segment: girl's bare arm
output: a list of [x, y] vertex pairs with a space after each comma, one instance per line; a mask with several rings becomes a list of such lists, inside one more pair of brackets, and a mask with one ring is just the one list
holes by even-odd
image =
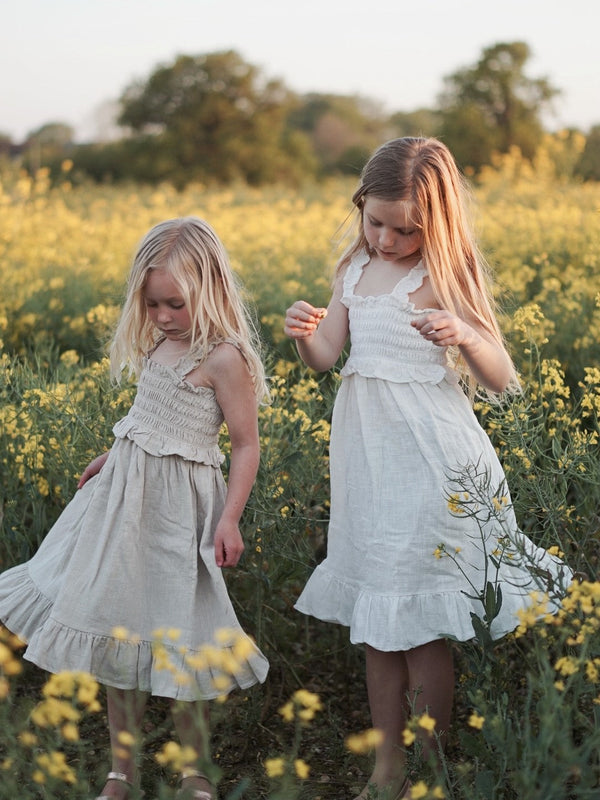
[[348, 338], [348, 316], [347, 309], [341, 302], [343, 288], [341, 275], [337, 280], [327, 309], [317, 308], [304, 301], [296, 301], [286, 312], [284, 331], [286, 335], [295, 340], [300, 357], [310, 367], [318, 371], [326, 371], [336, 363]]
[[239, 350], [232, 345], [225, 343], [216, 347], [206, 361], [204, 372], [210, 385], [214, 388], [217, 400], [223, 412], [231, 444], [231, 457], [225, 506], [215, 532], [215, 557], [218, 567], [236, 566], [245, 548], [239, 528], [239, 522], [256, 478], [260, 456], [257, 411], [258, 404], [248, 367]]

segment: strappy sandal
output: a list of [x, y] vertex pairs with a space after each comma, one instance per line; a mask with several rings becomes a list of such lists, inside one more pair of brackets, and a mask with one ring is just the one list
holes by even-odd
[[207, 776], [197, 770], [191, 769], [182, 771], [179, 781], [181, 786], [184, 780], [191, 778], [196, 778], [204, 780], [210, 788], [210, 790], [191, 789], [181, 787], [175, 796], [180, 800], [216, 800], [216, 795], [213, 794], [213, 787]]
[[[127, 785], [127, 797], [134, 788], [134, 785], [130, 782], [125, 774], [117, 772], [109, 772], [106, 778], [106, 782], [111, 781], [117, 781]], [[95, 800], [115, 800], [115, 798], [107, 795], [100, 795], [95, 798]], [[137, 797], [141, 799], [144, 795], [143, 790], [138, 790]]]

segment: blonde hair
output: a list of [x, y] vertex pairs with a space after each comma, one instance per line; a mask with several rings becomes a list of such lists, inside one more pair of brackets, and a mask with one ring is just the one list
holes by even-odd
[[167, 220], [157, 224], [144, 236], [139, 245], [128, 277], [126, 298], [110, 349], [111, 376], [118, 382], [123, 370], [128, 366], [130, 374], [139, 375], [144, 357], [155, 345], [161, 336], [148, 316], [144, 295], [144, 290], [150, 270], [162, 269], [169, 274], [181, 293], [191, 320], [190, 332], [190, 347], [206, 355], [216, 344], [227, 341], [238, 346], [248, 365], [258, 399], [268, 395], [257, 332], [242, 301], [240, 288], [230, 265], [228, 256], [219, 238], [209, 224], [198, 218], [192, 216]]
[[[365, 198], [370, 196], [387, 201], [403, 201], [410, 204], [413, 214], [411, 221], [422, 233], [421, 252], [435, 296], [440, 307], [460, 316], [471, 315], [497, 343], [504, 347], [504, 340], [497, 321], [490, 285], [490, 271], [477, 245], [467, 210], [467, 202], [470, 198], [469, 189], [448, 148], [437, 139], [405, 137], [388, 141], [376, 150], [363, 169], [359, 185], [352, 198], [358, 213], [358, 233], [353, 242], [342, 255], [337, 267], [338, 274], [357, 252], [368, 248], [362, 217]], [[457, 366], [470, 383], [472, 378], [464, 361], [459, 359]], [[514, 367], [512, 384], [519, 385]]]

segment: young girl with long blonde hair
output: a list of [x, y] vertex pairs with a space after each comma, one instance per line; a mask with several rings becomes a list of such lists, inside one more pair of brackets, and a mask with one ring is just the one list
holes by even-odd
[[[111, 370], [117, 379], [125, 367], [139, 376], [137, 395], [129, 413], [114, 426], [115, 441], [110, 451], [95, 459], [82, 474], [78, 491], [31, 560], [0, 575], [0, 620], [29, 644], [24, 656], [49, 672], [86, 671], [106, 686], [113, 765], [99, 799], [141, 797], [134, 755], [148, 693], [171, 698], [178, 737], [196, 754], [183, 772], [178, 798], [212, 800], [217, 794], [207, 777], [197, 769], [207, 748], [203, 710], [197, 703], [264, 680], [269, 666], [264, 656], [239, 626], [220, 568], [236, 566], [244, 548], [239, 522], [256, 476], [259, 459], [257, 406], [268, 392], [255, 338], [224, 248], [210, 225], [196, 217], [159, 222], [141, 241], [129, 276], [126, 300], [111, 348]], [[202, 656], [204, 646], [211, 644], [229, 654], [230, 672], [219, 677]], [[227, 486], [223, 479], [218, 438], [225, 421], [232, 448]], [[172, 635], [157, 641], [160, 630]]]
[[[454, 681], [452, 654], [446, 639], [466, 640], [473, 637], [472, 614], [483, 617], [484, 609], [472, 587], [481, 584], [486, 559], [492, 557], [509, 525], [518, 557], [501, 559], [495, 582], [503, 593], [502, 607], [490, 626], [493, 639], [517, 627], [516, 610], [530, 604], [529, 591], [536, 586], [528, 565], [546, 572], [559, 588], [571, 575], [560, 561], [537, 548], [519, 532], [506, 494], [502, 494], [503, 525], [493, 518], [482, 535], [475, 516], [449, 513], [448, 490], [452, 477], [473, 466], [495, 491], [504, 486], [504, 476], [491, 442], [478, 423], [468, 398], [478, 385], [495, 394], [518, 385], [515, 369], [505, 347], [493, 309], [484, 263], [475, 244], [466, 208], [466, 187], [448, 149], [436, 139], [404, 138], [386, 142], [367, 162], [352, 200], [357, 210], [358, 234], [339, 262], [328, 309], [317, 308], [302, 299], [286, 310], [285, 333], [295, 340], [302, 360], [315, 370], [328, 370], [337, 362], [349, 336], [351, 346], [334, 407], [330, 451], [331, 505], [327, 557], [313, 572], [295, 607], [304, 613], [349, 626], [351, 642], [365, 644], [368, 697], [374, 726], [384, 734], [370, 779], [358, 798], [371, 797], [371, 788], [390, 800], [410, 796], [402, 736], [411, 710], [433, 716], [442, 745], [450, 723]], [[422, 744], [427, 754], [433, 741], [425, 735]]]

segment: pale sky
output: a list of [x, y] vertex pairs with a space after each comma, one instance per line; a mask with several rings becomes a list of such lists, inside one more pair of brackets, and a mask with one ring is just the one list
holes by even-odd
[[157, 66], [171, 64], [178, 54], [197, 55], [232, 49], [270, 79], [280, 79], [292, 91], [366, 96], [376, 101], [389, 113], [434, 106], [445, 76], [477, 62], [484, 48], [499, 42], [526, 41], [533, 53], [525, 69], [529, 78], [545, 77], [563, 93], [554, 103], [555, 115], [545, 120], [550, 130], [572, 125], [585, 131], [600, 121], [599, 0], [359, 0], [157, 0], [0, 0], [0, 131], [19, 143], [32, 131], [49, 122], [64, 122], [74, 127], [78, 140], [93, 138], [99, 131], [101, 111], [135, 80], [146, 79]]

